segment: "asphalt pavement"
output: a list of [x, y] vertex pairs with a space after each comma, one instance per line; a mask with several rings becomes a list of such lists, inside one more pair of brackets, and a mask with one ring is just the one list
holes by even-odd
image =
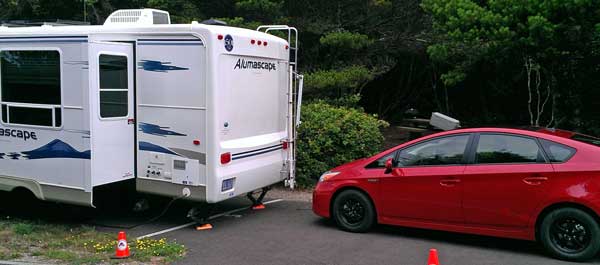
[[[250, 202], [243, 198], [236, 198], [217, 205], [213, 213], [221, 216], [211, 221], [214, 229], [197, 232], [186, 216], [190, 203], [175, 203], [166, 214], [159, 219], [146, 224], [150, 216], [160, 213], [160, 206], [146, 216], [133, 215], [121, 212], [94, 214], [73, 220], [74, 214], [61, 214], [63, 219], [57, 222], [78, 222], [97, 226], [98, 229], [115, 233], [120, 230], [126, 230], [130, 240], [151, 234], [157, 234], [152, 238], [166, 238], [184, 244], [187, 248], [187, 256], [176, 264], [358, 264], [383, 264], [426, 265], [429, 249], [437, 248], [441, 265], [541, 265], [580, 264], [561, 261], [548, 257], [534, 242], [416, 229], [387, 226], [378, 226], [369, 233], [358, 234], [339, 231], [332, 222], [313, 215], [310, 202], [296, 201], [277, 201], [267, 205], [266, 209], [256, 211], [248, 209]], [[582, 264], [600, 264], [600, 256], [592, 261]], [[279, 198], [266, 198], [270, 201]]]
[[[192, 226], [157, 236], [176, 240], [188, 248], [187, 257], [177, 264], [391, 264], [422, 265], [427, 264], [429, 248], [437, 248], [441, 264], [468, 265], [510, 265], [541, 265], [576, 264], [550, 258], [533, 242], [435, 231], [384, 226], [379, 226], [369, 233], [357, 234], [339, 231], [332, 222], [316, 216], [312, 213], [310, 202], [282, 201], [267, 205], [266, 209], [257, 211], [247, 210], [215, 219], [211, 223], [215, 228], [205, 231], [196, 231]], [[221, 212], [250, 205], [244, 200], [234, 200], [221, 205]], [[140, 227], [133, 231], [136, 236], [164, 229], [164, 224], [153, 227]], [[600, 257], [587, 263], [588, 264], [600, 264]]]

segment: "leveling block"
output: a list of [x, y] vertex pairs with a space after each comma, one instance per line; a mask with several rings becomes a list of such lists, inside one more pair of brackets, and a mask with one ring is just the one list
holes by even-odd
[[213, 228], [214, 227], [210, 224], [202, 224], [204, 225], [200, 225], [196, 227], [197, 232], [198, 231], [209, 230]]

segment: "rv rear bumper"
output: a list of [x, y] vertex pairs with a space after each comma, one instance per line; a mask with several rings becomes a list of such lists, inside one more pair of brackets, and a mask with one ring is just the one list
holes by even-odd
[[147, 193], [162, 196], [174, 198], [184, 196], [184, 189], [189, 189], [190, 195], [183, 199], [200, 202], [206, 202], [206, 186], [190, 186], [172, 183], [164, 181], [138, 177], [136, 180], [136, 188], [138, 192]]

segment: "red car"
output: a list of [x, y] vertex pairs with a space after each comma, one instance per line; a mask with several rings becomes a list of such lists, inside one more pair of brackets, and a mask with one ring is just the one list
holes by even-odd
[[321, 176], [313, 194], [313, 211], [320, 216], [333, 219], [341, 229], [353, 232], [365, 232], [376, 223], [504, 237], [538, 241], [554, 256], [563, 259], [580, 261], [593, 258], [600, 250], [600, 139], [562, 130], [544, 129], [529, 130], [490, 128], [462, 129], [434, 134], [408, 142], [369, 158], [362, 159], [334, 168]]

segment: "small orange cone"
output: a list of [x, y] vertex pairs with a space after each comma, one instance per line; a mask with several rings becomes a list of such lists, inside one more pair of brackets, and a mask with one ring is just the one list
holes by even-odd
[[197, 231], [208, 230], [212, 229], [214, 227], [210, 224], [202, 224], [204, 225], [197, 226], [196, 229]]
[[430, 249], [428, 263], [426, 264], [431, 265], [440, 265], [437, 250], [435, 249]]
[[255, 205], [251, 208], [254, 210], [261, 210], [266, 209], [266, 208], [264, 204], [259, 204]]
[[114, 258], [119, 259], [124, 259], [129, 257], [130, 255], [129, 245], [128, 245], [125, 232], [121, 231], [120, 231], [118, 235], [118, 239], [116, 251]]

